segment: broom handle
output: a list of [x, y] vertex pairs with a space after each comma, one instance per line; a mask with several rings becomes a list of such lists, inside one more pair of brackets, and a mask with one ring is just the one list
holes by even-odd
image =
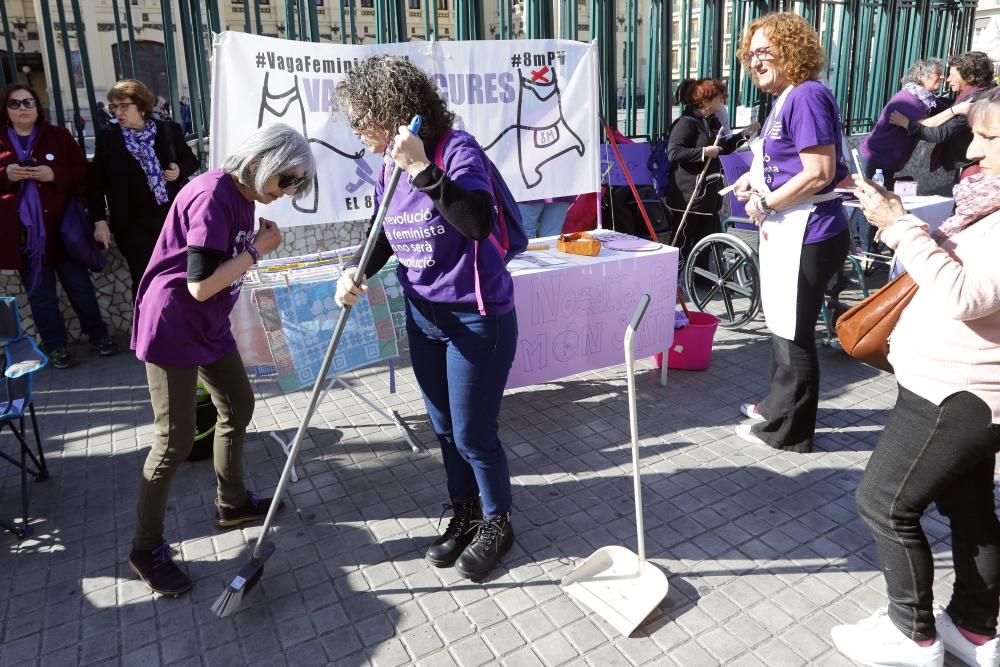
[[[352, 306], [344, 305], [339, 316], [330, 342], [315, 381], [308, 406], [298, 428], [291, 446], [268, 512], [252, 555], [253, 559], [258, 557], [268, 535], [281, 498], [285, 491], [306, 430], [317, 405], [326, 381], [326, 376], [348, 320]], [[354, 275], [355, 286], [360, 287], [359, 282], [364, 273], [383, 225], [384, 219], [401, 174], [400, 166], [395, 165], [374, 223], [366, 241], [360, 260]], [[413, 134], [419, 134], [423, 119], [419, 116], [415, 116], [408, 127]]]
[[634, 359], [634, 335], [651, 301], [649, 294], [642, 294], [632, 319], [627, 328], [625, 338], [628, 401], [634, 484], [634, 492], [639, 562], [645, 561], [643, 507], [641, 491], [636, 399]]
[[[706, 160], [696, 182], [692, 195], [689, 201], [673, 238], [671, 244], [676, 247], [678, 238], [682, 232], [694, 201], [697, 197], [702, 183], [713, 158]], [[712, 145], [717, 146], [723, 134], [723, 128], [720, 129]]]
[[602, 116], [601, 121], [604, 127], [606, 133], [629, 185], [633, 196], [650, 235], [650, 241], [657, 241], [657, 236], [651, 223], [644, 205], [638, 194], [636, 187], [611, 129]]

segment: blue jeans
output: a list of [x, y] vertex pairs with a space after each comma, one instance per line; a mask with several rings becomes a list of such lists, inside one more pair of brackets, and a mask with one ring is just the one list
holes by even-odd
[[503, 392], [516, 351], [517, 323], [514, 311], [506, 314], [481, 316], [474, 305], [441, 304], [407, 298], [407, 329], [413, 370], [423, 395], [429, 418], [441, 445], [450, 497], [461, 502], [480, 498], [484, 515], [490, 518], [510, 511], [512, 506], [510, 476], [507, 458], [498, 436], [498, 419]]
[[909, 638], [923, 641], [936, 636], [932, 607], [935, 560], [920, 520], [932, 502], [950, 523], [954, 582], [947, 613], [959, 626], [976, 633], [994, 635], [1000, 606], [1000, 523], [997, 519], [994, 496], [995, 453], [1000, 449], [1000, 426], [991, 424], [992, 412], [983, 400], [965, 390], [950, 395], [939, 406], [900, 385], [897, 402], [869, 461], [856, 494], [857, 510], [872, 531], [888, 593], [890, 619]]
[[521, 213], [523, 226], [529, 238], [535, 238], [560, 235], [570, 203], [566, 202], [536, 203], [519, 203], [518, 207]]
[[[81, 264], [70, 258], [54, 264], [45, 264], [40, 271], [37, 286], [28, 296], [33, 318], [46, 350], [67, 346], [68, 334], [60, 309], [56, 288], [57, 275], [70, 302], [80, 321], [82, 330], [89, 338], [92, 344], [96, 344], [108, 335], [108, 329], [102, 317], [94, 288], [87, 269]], [[28, 286], [27, 269], [21, 269], [22, 282]]]

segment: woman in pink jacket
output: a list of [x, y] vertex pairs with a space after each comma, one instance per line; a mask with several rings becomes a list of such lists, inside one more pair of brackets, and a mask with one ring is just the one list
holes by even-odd
[[[996, 92], [973, 105], [968, 117], [973, 134], [967, 157], [980, 162], [982, 173], [969, 176], [954, 188], [956, 212], [935, 231], [903, 209], [900, 198], [867, 181], [859, 184], [859, 196], [866, 218], [879, 229], [880, 239], [895, 251], [919, 288], [891, 335], [889, 356], [900, 388], [897, 403], [870, 459], [856, 496], [858, 511], [872, 531], [889, 597], [888, 609], [861, 623], [832, 628], [835, 645], [852, 659], [863, 664], [942, 665], [947, 650], [967, 664], [996, 666], [1000, 661], [1000, 640], [996, 635], [1000, 595], [1000, 523], [995, 512], [994, 487], [995, 454], [1000, 448], [1000, 125], [1000, 95]], [[951, 598], [946, 608], [933, 604], [934, 557], [919, 520], [932, 502], [950, 522], [955, 576]]]

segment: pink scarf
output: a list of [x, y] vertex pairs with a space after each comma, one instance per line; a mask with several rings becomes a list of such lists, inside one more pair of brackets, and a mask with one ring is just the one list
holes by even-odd
[[955, 213], [943, 222], [933, 235], [936, 240], [941, 241], [961, 231], [971, 224], [995, 212], [1000, 210], [1000, 175], [988, 175], [984, 173], [978, 173], [964, 179], [954, 187], [953, 192], [955, 204]]

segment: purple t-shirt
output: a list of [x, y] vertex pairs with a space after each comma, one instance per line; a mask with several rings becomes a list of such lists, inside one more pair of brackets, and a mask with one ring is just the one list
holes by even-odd
[[165, 366], [182, 367], [202, 366], [219, 360], [237, 348], [231, 330], [229, 316], [238, 298], [243, 281], [243, 275], [227, 287], [203, 302], [195, 300], [187, 288], [187, 250], [190, 245], [221, 252], [225, 261], [245, 251], [254, 236], [254, 205], [241, 194], [232, 178], [222, 170], [211, 170], [190, 181], [179, 193], [170, 208], [148, 266], [140, 282], [136, 299], [131, 346], [140, 360]]
[[903, 88], [891, 99], [882, 110], [872, 132], [860, 143], [859, 152], [873, 167], [895, 172], [901, 170], [906, 166], [919, 142], [919, 137], [908, 137], [908, 131], [889, 122], [892, 111], [898, 111], [906, 116], [913, 123], [928, 117], [928, 111], [913, 93]]
[[[771, 124], [771, 118], [763, 126], [772, 128], [764, 139], [765, 176], [769, 188], [774, 191], [802, 171], [801, 151], [816, 146], [833, 144], [836, 152], [836, 172], [833, 181], [816, 194], [828, 193], [850, 173], [843, 154], [842, 120], [839, 108], [830, 90], [819, 81], [807, 81], [797, 85], [789, 92], [777, 119]], [[812, 244], [834, 237], [848, 227], [841, 200], [834, 200], [818, 203], [809, 218], [803, 244]]]
[[[397, 274], [405, 293], [411, 297], [437, 303], [476, 305], [475, 266], [477, 262], [482, 299], [488, 315], [506, 314], [513, 309], [513, 284], [502, 255], [489, 239], [478, 242], [478, 253], [474, 250], [477, 244], [463, 235], [443, 218], [429, 196], [413, 187], [404, 176], [399, 182], [384, 218], [384, 232], [399, 262]], [[441, 166], [452, 182], [468, 190], [481, 190], [492, 193], [489, 165], [484, 151], [469, 133], [454, 130], [449, 136], [441, 157]], [[376, 207], [380, 206], [385, 184], [393, 165], [387, 155], [376, 189]], [[435, 156], [435, 146], [427, 146], [427, 154], [432, 161]]]

